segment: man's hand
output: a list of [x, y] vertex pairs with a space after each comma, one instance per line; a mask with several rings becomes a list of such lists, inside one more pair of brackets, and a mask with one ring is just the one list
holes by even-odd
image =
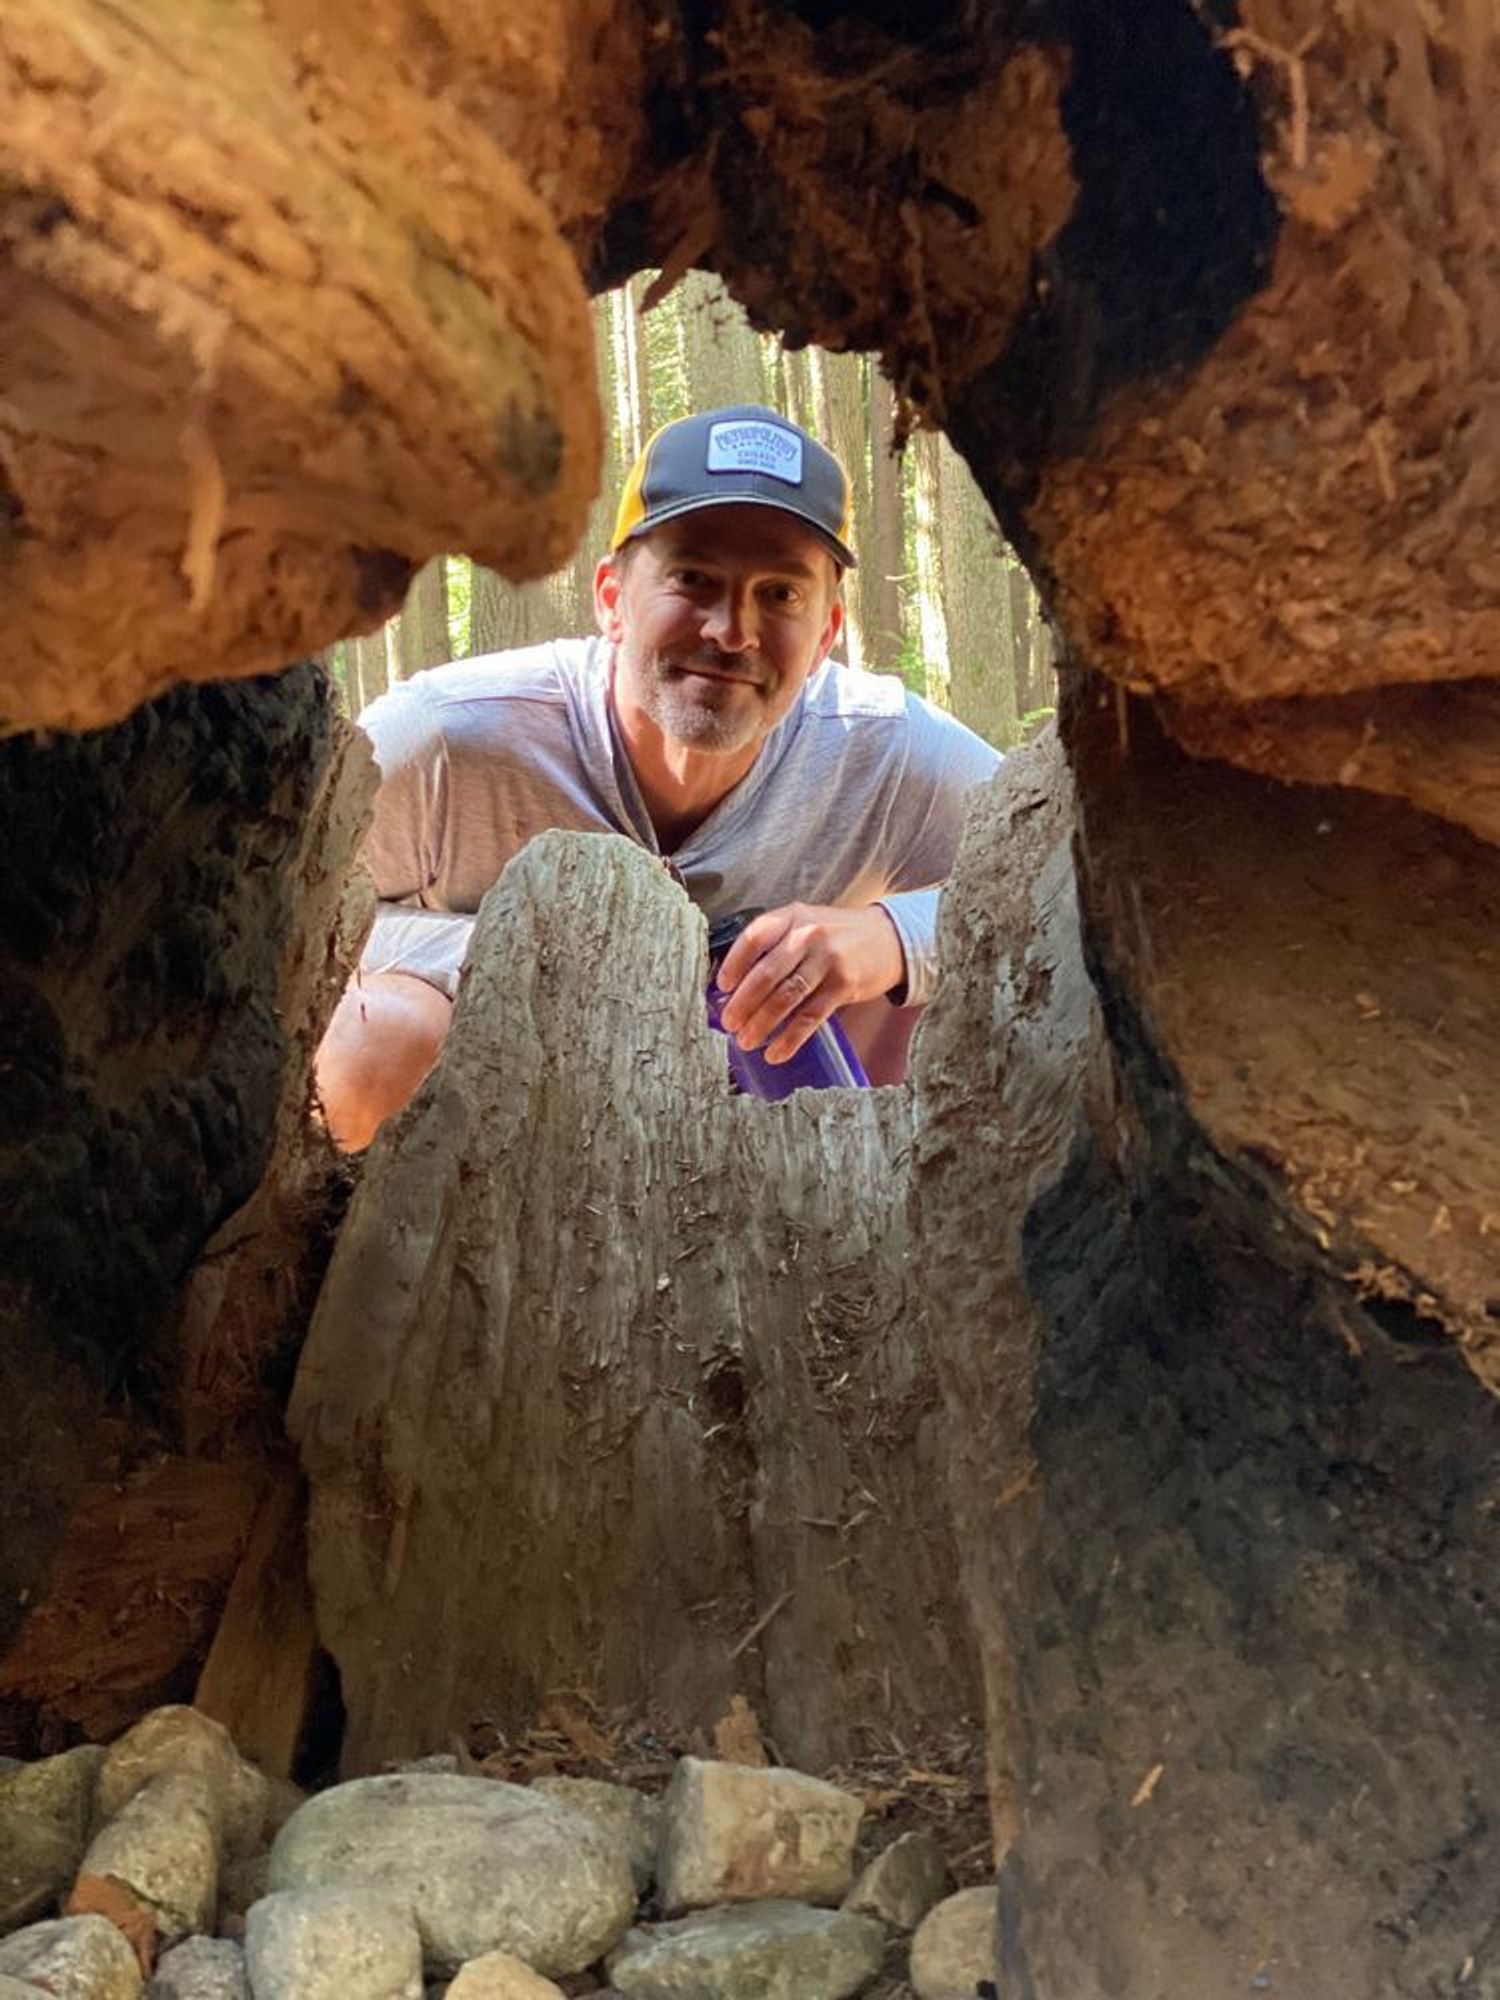
[[745, 1050], [763, 1047], [771, 1063], [787, 1062], [835, 1010], [846, 1004], [889, 994], [905, 977], [904, 953], [894, 922], [879, 904], [860, 909], [794, 904], [763, 913], [747, 925], [726, 956], [717, 976], [719, 988], [733, 996], [722, 1010], [722, 1024]]

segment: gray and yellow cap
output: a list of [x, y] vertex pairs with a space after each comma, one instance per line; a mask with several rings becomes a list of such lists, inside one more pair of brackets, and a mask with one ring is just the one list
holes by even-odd
[[613, 551], [663, 522], [718, 505], [733, 503], [768, 506], [795, 516], [812, 528], [842, 568], [853, 567], [856, 559], [849, 545], [851, 485], [837, 458], [799, 426], [764, 406], [744, 405], [697, 413], [662, 427], [651, 438], [632, 469], [624, 489], [610, 546]]

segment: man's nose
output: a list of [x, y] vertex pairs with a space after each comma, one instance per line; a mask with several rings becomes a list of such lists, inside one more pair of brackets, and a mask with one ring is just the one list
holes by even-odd
[[709, 609], [704, 628], [705, 635], [726, 652], [740, 652], [754, 647], [758, 643], [752, 598], [749, 593], [726, 587], [714, 600]]

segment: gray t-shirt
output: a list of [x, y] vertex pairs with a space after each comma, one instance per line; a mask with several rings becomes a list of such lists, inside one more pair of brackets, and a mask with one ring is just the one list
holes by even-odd
[[[624, 834], [654, 853], [661, 851], [613, 721], [608, 641], [570, 640], [460, 662], [421, 673], [376, 700], [358, 719], [374, 745], [382, 779], [365, 854], [382, 904], [362, 961], [365, 971], [409, 971], [454, 994], [478, 905], [507, 863], [534, 834], [551, 828]], [[936, 899], [957, 851], [964, 792], [996, 771], [1000, 755], [960, 723], [909, 691], [893, 676], [867, 674], [825, 661], [810, 677], [797, 704], [770, 733], [751, 770], [669, 858], [689, 894], [710, 920], [744, 909], [800, 902], [860, 907], [880, 902], [896, 924], [905, 951], [908, 1001], [926, 1002], [935, 980]]]

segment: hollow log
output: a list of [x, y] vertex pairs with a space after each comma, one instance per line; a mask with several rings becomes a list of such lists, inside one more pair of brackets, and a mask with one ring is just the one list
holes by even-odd
[[[195, 14], [168, 51], [142, 8], [55, 0], [2, 23], [4, 136], [6, 727], [101, 721], [175, 679], [249, 673], [379, 620], [414, 564], [455, 545], [521, 575], [548, 566], [584, 516], [594, 446], [584, 287], [701, 264], [790, 339], [877, 347], [911, 418], [945, 426], [1041, 581], [1060, 632], [1076, 836], [1060, 771], [1015, 767], [949, 903], [947, 976], [906, 1095], [776, 1118], [720, 1101], [697, 1008], [698, 939], [669, 887], [622, 860], [606, 883], [549, 855], [499, 893], [444, 1072], [372, 1158], [304, 1366], [296, 1417], [315, 1492], [313, 1567], [328, 1642], [349, 1665], [351, 1767], [483, 1708], [514, 1720], [563, 1672], [622, 1702], [651, 1686], [684, 1726], [747, 1685], [792, 1756], [833, 1754], [888, 1713], [985, 1702], [1003, 1893], [1003, 1988], [1042, 2000], [1208, 1991], [1483, 1992], [1500, 1977], [1484, 1882], [1493, 1876], [1494, 1070], [1497, 178], [1488, 129], [1500, 28], [1467, 0], [1111, 6], [749, 0], [678, 10], [370, 5], [306, 18], [278, 0]], [[78, 1470], [58, 1468], [138, 1319], [65, 1323], [74, 1240], [50, 1212], [6, 1273], [16, 1379], [37, 1420], [0, 1463], [28, 1590]], [[224, 1187], [156, 1208], [94, 1206], [73, 1171], [100, 1131], [88, 1090], [58, 1099], [60, 1215], [89, 1214], [95, 1279], [139, 1268], [154, 1310], [262, 1166], [282, 1081], [269, 1059], [225, 1137]], [[8, 833], [6, 883], [49, 886], [93, 794], [63, 745], [49, 838]], [[865, 1450], [816, 1362], [825, 1313], [903, 1418]], [[7, 1014], [26, 1089], [56, 1081], [55, 1007], [27, 973]], [[588, 882], [659, 985], [616, 989], [597, 914], [549, 911], [539, 894]], [[886, 1614], [880, 1580], [937, 1543], [942, 1493], [958, 1553], [926, 1563], [927, 1626]], [[455, 1549], [516, 1620], [467, 1621], [461, 1585], [436, 1602], [413, 1548], [442, 1576]], [[108, 927], [65, 962], [74, 1008], [114, 1005]], [[614, 1078], [599, 991], [641, 1062], [602, 1105], [576, 1071]], [[582, 1348], [532, 1433], [516, 1426], [570, 1343]], [[713, 1167], [726, 1192], [716, 1216], [697, 1211], [682, 1159]], [[486, 1010], [514, 1045], [521, 1087], [485, 1066]], [[743, 1240], [745, 1274], [714, 1281], [702, 1246]], [[814, 1667], [845, 1700], [798, 1709], [796, 1677]], [[501, 1511], [485, 1536], [464, 1508], [481, 1489]], [[689, 1574], [719, 1564], [719, 1602], [696, 1599]], [[385, 1199], [421, 1225], [382, 1230]]]

